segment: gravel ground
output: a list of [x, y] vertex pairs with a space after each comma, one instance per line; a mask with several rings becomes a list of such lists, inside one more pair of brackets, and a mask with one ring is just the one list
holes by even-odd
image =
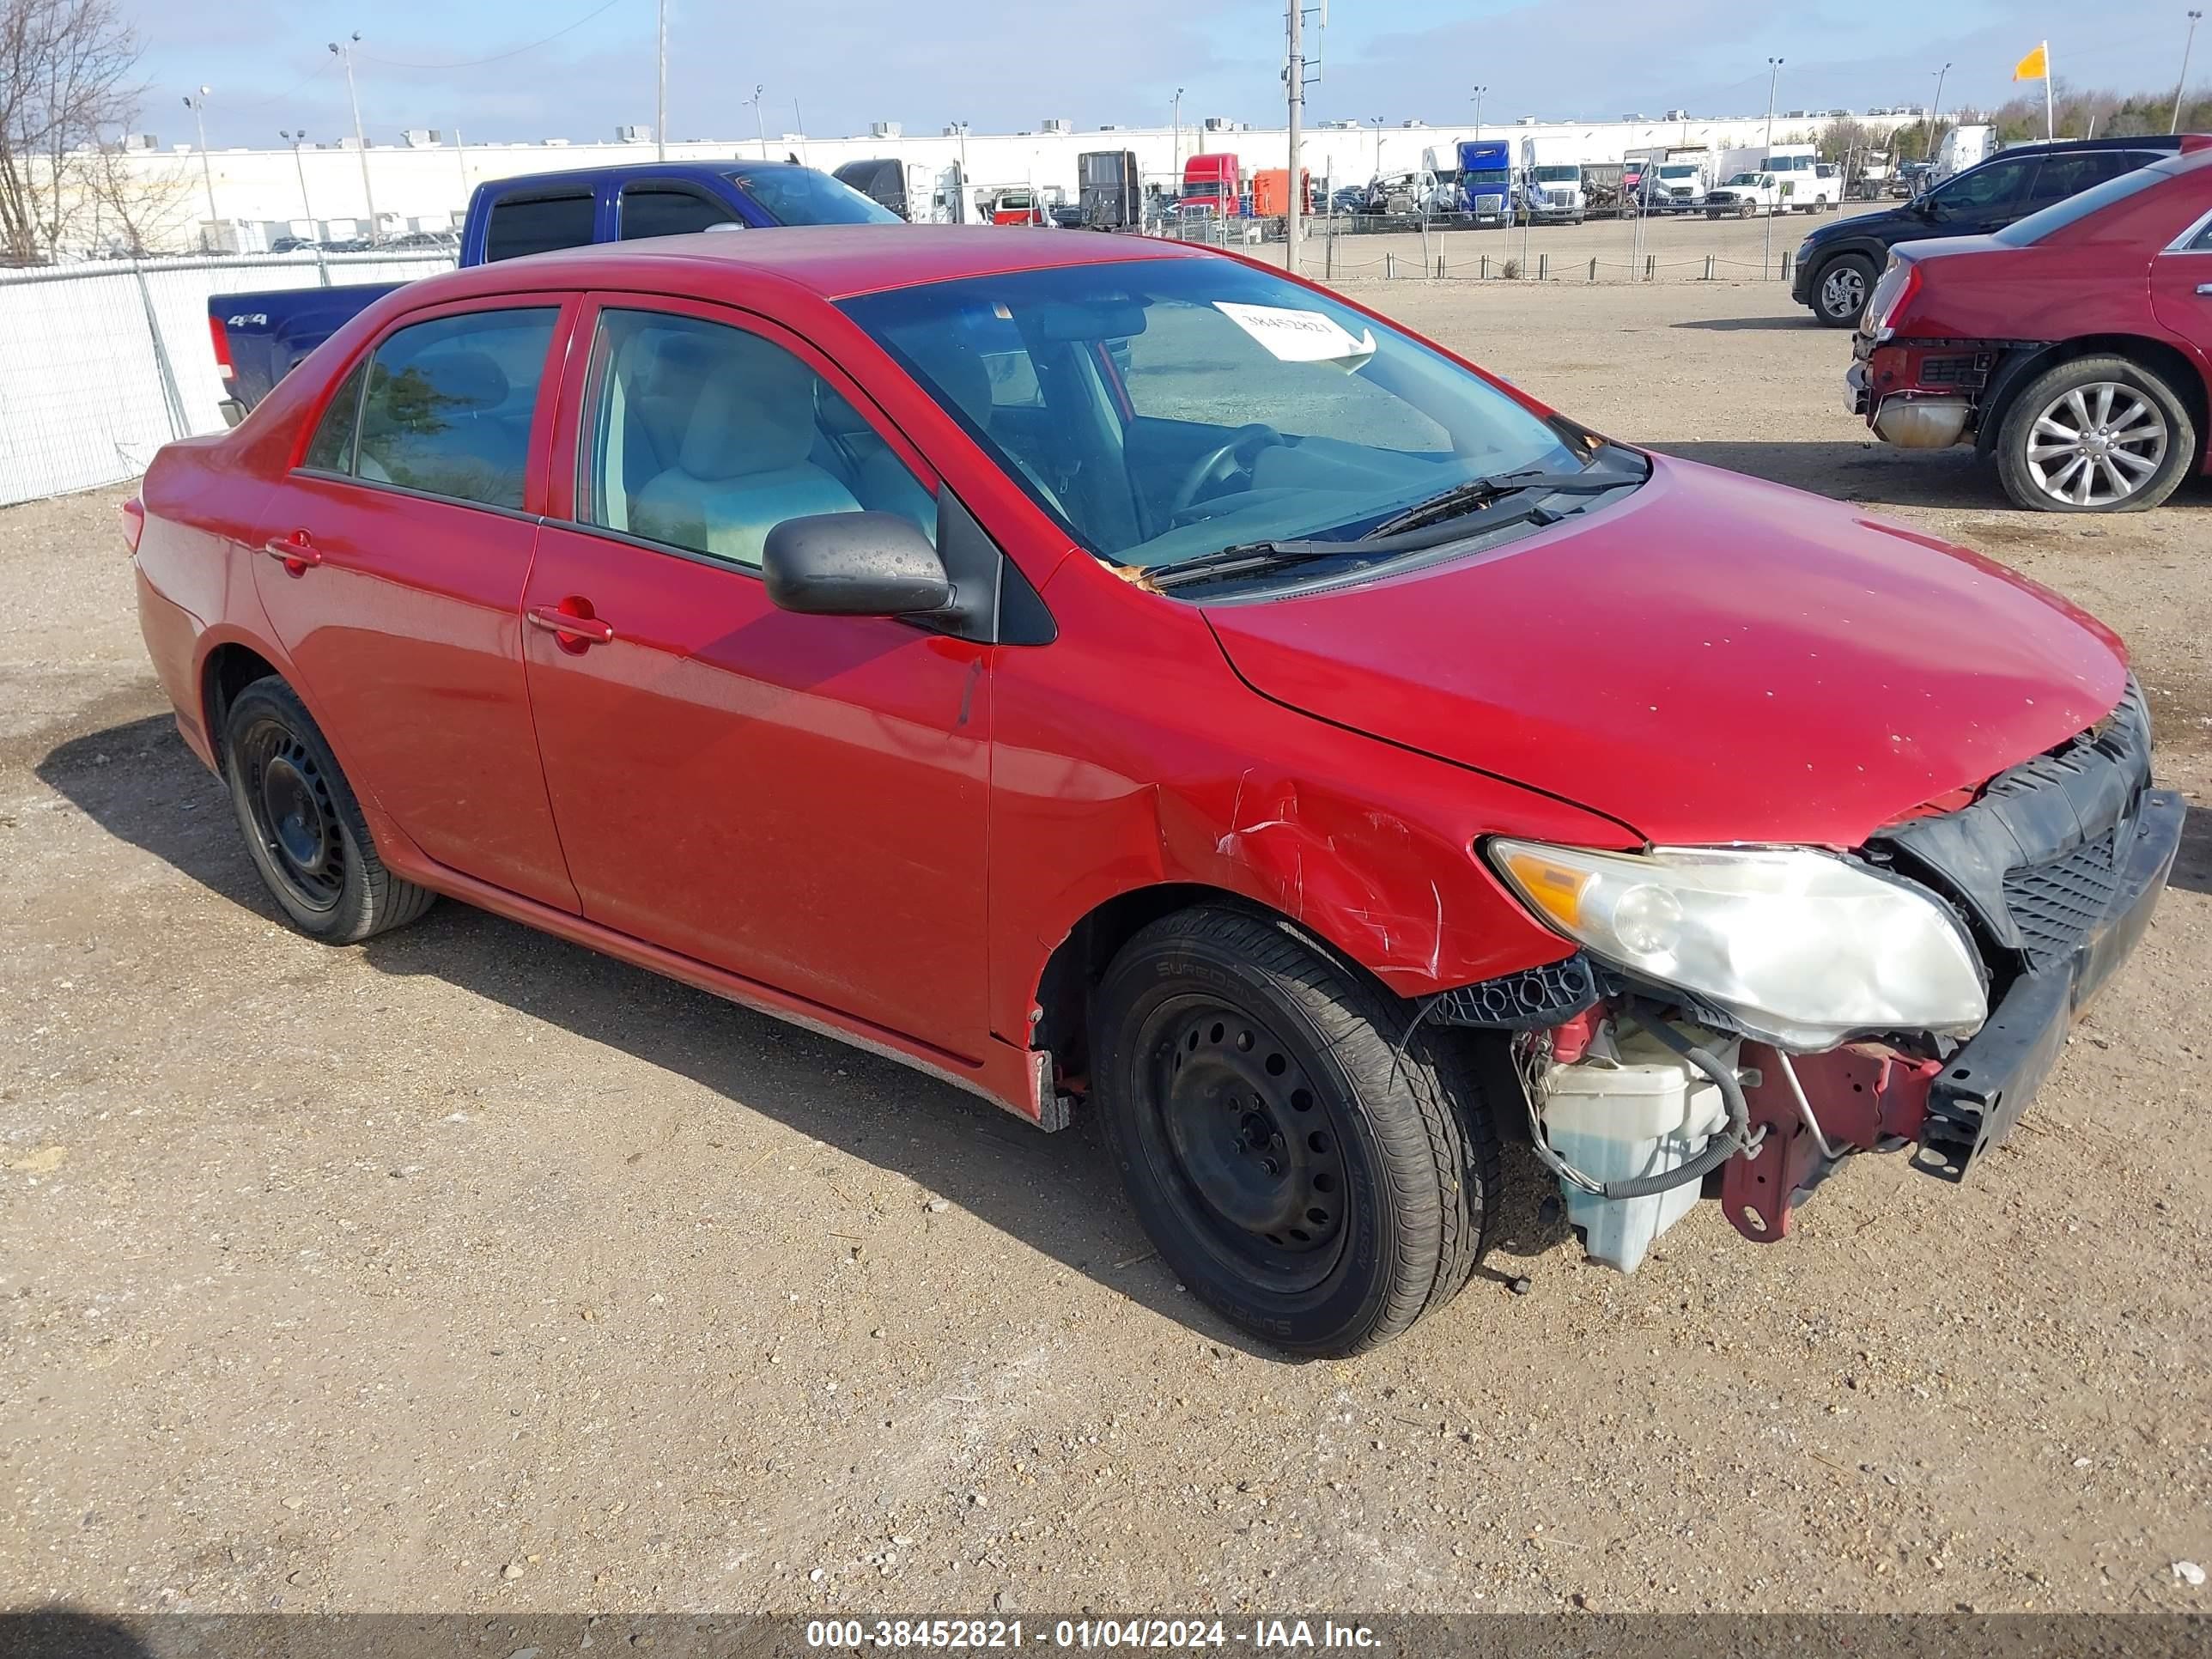
[[1876, 449], [1840, 406], [1844, 347], [1768, 284], [1534, 289], [1399, 282], [1356, 290], [1618, 436], [1858, 501], [1987, 551], [2088, 605], [2131, 639], [2163, 733], [2162, 771], [2197, 803], [2178, 882], [2133, 963], [2097, 1004], [2023, 1130], [1961, 1189], [1868, 1157], [1827, 1182], [1786, 1243], [1753, 1246], [1701, 1206], [1633, 1279], [1582, 1265], [1571, 1240], [1540, 1221], [1524, 1155], [1497, 1251], [1468, 1292], [1407, 1338], [1356, 1363], [1285, 1364], [1222, 1328], [1149, 1255], [1090, 1124], [1045, 1138], [942, 1085], [457, 905], [364, 949], [326, 951], [276, 925], [220, 793], [176, 740], [138, 643], [111, 491], [0, 512], [0, 1599], [112, 1610], [1361, 1610], [2202, 1609], [2172, 1563], [2212, 1560], [2211, 1160], [2195, 1068], [2212, 1060], [2212, 489], [2154, 514], [2091, 523], [2014, 513], [1971, 457]]

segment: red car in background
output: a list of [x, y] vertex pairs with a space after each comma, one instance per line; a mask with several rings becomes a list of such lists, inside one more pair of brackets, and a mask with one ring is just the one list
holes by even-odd
[[2160, 160], [1985, 235], [1897, 246], [1858, 325], [1846, 396], [1881, 439], [1903, 447], [1944, 447], [1968, 440], [1995, 462], [2006, 493], [2021, 507], [2063, 513], [2133, 510], [2159, 505], [2208, 463], [2208, 374], [2212, 369], [2212, 155], [2202, 150]]
[[1628, 1269], [1711, 1183], [1747, 1237], [1780, 1238], [1796, 1200], [1845, 1152], [1918, 1142], [1917, 1165], [1954, 1179], [2006, 1133], [2063, 1047], [2070, 1020], [2145, 928], [2179, 840], [2180, 799], [2150, 787], [2150, 731], [2118, 641], [2081, 611], [1987, 561], [1837, 503], [1615, 444], [1361, 307], [1254, 262], [1170, 242], [902, 226], [668, 238], [526, 258], [410, 283], [352, 320], [228, 434], [164, 448], [126, 512], [143, 635], [186, 743], [225, 780], [248, 853], [279, 910], [307, 936], [344, 945], [410, 921], [443, 894], [857, 1043], [971, 1090], [1048, 1130], [1095, 1109], [1140, 1218], [1178, 1278], [1237, 1325], [1294, 1352], [1346, 1353], [1388, 1339], [1468, 1283], [1498, 1204], [1501, 1135], [1530, 1135], [1594, 1257]]

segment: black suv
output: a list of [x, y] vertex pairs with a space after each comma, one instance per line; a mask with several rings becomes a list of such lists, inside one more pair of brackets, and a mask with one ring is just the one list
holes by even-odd
[[1992, 233], [2047, 206], [2170, 154], [2212, 143], [2201, 135], [2158, 136], [2015, 144], [1898, 207], [1858, 215], [1818, 228], [1805, 239], [1796, 255], [1792, 297], [1812, 309], [1818, 321], [1832, 327], [1854, 328], [1893, 246], [1903, 241]]

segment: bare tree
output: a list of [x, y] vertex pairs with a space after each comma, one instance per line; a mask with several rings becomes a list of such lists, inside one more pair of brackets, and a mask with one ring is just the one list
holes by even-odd
[[100, 155], [100, 131], [127, 125], [137, 108], [140, 88], [131, 79], [140, 46], [112, 0], [0, 0], [0, 262], [30, 264], [52, 257], [72, 219], [93, 199], [90, 186]]
[[134, 157], [119, 143], [103, 145], [86, 161], [82, 185], [88, 221], [80, 227], [85, 240], [94, 247], [137, 257], [171, 242], [180, 222], [187, 217], [195, 185], [189, 172], [179, 165], [148, 166], [149, 158]]

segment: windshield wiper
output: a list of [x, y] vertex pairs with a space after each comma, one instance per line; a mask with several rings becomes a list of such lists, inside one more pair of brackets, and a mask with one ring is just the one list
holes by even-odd
[[1357, 538], [1336, 540], [1267, 540], [1230, 546], [1164, 567], [1150, 574], [1152, 586], [1163, 590], [1191, 583], [1252, 574], [1280, 567], [1340, 557], [1377, 559], [1430, 548], [1523, 522], [1546, 526], [1566, 515], [1531, 499], [1526, 504], [1487, 518], [1472, 528], [1455, 521], [1427, 524], [1387, 535], [1368, 534]]
[[1411, 507], [1372, 528], [1361, 540], [1375, 540], [1455, 518], [1506, 495], [1535, 491], [1549, 494], [1598, 494], [1636, 482], [1632, 477], [1609, 468], [1563, 474], [1539, 467], [1472, 479]]

